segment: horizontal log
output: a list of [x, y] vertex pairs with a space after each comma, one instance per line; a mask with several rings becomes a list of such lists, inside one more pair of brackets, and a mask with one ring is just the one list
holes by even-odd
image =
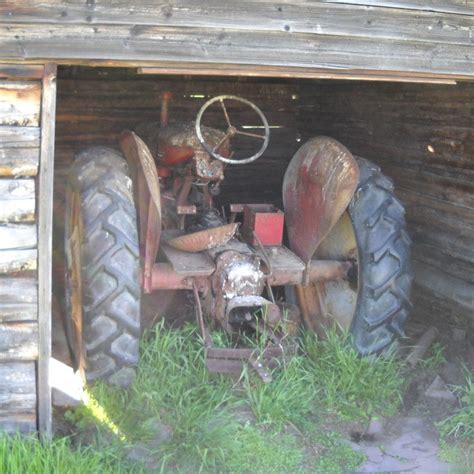
[[0, 378], [1, 382], [0, 391], [0, 432], [31, 432], [36, 431], [36, 385], [35, 362], [0, 362]]
[[0, 322], [37, 321], [37, 281], [33, 278], [0, 278]]
[[35, 194], [35, 183], [33, 179], [4, 179], [0, 181], [0, 223], [11, 222], [31, 222], [35, 220], [35, 207], [36, 203]]
[[28, 65], [0, 64], [0, 79], [23, 79], [21, 80], [30, 79], [41, 79], [43, 74], [44, 66], [42, 65]]
[[93, 7], [85, 3], [70, 3], [66, 5], [59, 0], [49, 0], [38, 5], [23, 7], [18, 3], [18, 9], [10, 5], [0, 8], [0, 13], [7, 13], [4, 17], [6, 21], [13, 23], [49, 24], [78, 25], [98, 24], [103, 25], [149, 25], [178, 28], [257, 30], [273, 32], [347, 36], [451, 43], [470, 44], [474, 27], [473, 12], [468, 16], [461, 16], [439, 11], [435, 13], [421, 6], [414, 11], [401, 8], [385, 8], [381, 5], [371, 8], [346, 2], [340, 4], [303, 1], [296, 2], [274, 1], [242, 1], [230, 3], [224, 0], [202, 3], [189, 0], [171, 1], [159, 6], [154, 2], [135, 2], [132, 9], [126, 0], [100, 3], [95, 3]]
[[4, 148], [0, 148], [0, 177], [33, 176], [37, 175], [39, 163], [39, 148], [21, 148], [20, 147], [8, 149]]
[[39, 148], [40, 140], [40, 129], [37, 127], [27, 127], [5, 126], [0, 126], [0, 150], [4, 149], [21, 148]]
[[28, 249], [26, 250], [0, 250], [0, 275], [33, 270], [37, 269], [37, 249]]
[[30, 224], [2, 224], [0, 227], [0, 251], [5, 250], [24, 249], [35, 248], [37, 244], [37, 230], [36, 225]]
[[461, 45], [382, 39], [378, 39], [308, 34], [293, 34], [256, 31], [185, 28], [180, 29], [164, 27], [145, 26], [69, 25], [67, 29], [60, 25], [36, 25], [33, 30], [26, 24], [5, 23], [0, 27], [0, 40], [3, 48], [2, 55], [8, 60], [20, 60], [40, 58], [60, 63], [106, 61], [110, 65], [124, 64], [142, 66], [163, 61], [179, 61], [194, 64], [224, 63], [229, 64], [316, 68], [336, 70], [360, 70], [438, 74], [457, 75], [469, 77], [474, 76], [472, 65], [474, 55], [470, 45]]
[[38, 356], [38, 326], [36, 322], [26, 322], [22, 323], [0, 323], [0, 362], [10, 361], [35, 360]]
[[41, 94], [41, 86], [40, 82], [13, 82], [0, 80], [0, 125], [15, 126], [39, 126], [39, 118]]

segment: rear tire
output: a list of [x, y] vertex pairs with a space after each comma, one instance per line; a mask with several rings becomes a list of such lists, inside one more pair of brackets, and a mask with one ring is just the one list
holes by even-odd
[[[125, 387], [129, 386], [133, 381], [139, 356], [140, 318], [140, 301], [141, 293], [140, 282], [139, 245], [137, 229], [137, 219], [133, 196], [132, 183], [128, 175], [127, 163], [120, 153], [112, 149], [101, 147], [94, 147], [79, 152], [70, 171], [67, 190], [65, 240], [66, 246], [67, 268], [66, 300], [68, 304], [69, 340], [77, 368], [84, 373], [88, 382], [100, 379]], [[71, 320], [74, 301], [80, 303], [80, 322]], [[82, 291], [77, 291], [78, 283], [73, 278], [80, 279], [79, 285]], [[75, 238], [78, 249], [73, 249]]]
[[315, 283], [301, 289], [305, 307], [310, 309], [307, 323], [308, 329], [317, 331], [321, 328], [335, 323], [351, 333], [356, 349], [363, 355], [381, 352], [398, 338], [404, 336], [404, 325], [411, 308], [409, 298], [412, 278], [410, 256], [410, 242], [406, 229], [404, 208], [394, 194], [392, 181], [382, 174], [379, 167], [362, 158], [357, 158], [360, 171], [359, 184], [347, 210], [318, 248], [313, 258], [335, 260], [353, 259], [356, 263], [356, 269], [347, 281]]

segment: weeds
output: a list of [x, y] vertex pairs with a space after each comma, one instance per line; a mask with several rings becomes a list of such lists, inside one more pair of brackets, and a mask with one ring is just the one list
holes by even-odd
[[97, 451], [90, 447], [71, 449], [68, 438], [58, 439], [48, 444], [41, 444], [37, 438], [17, 437], [0, 437], [0, 472], [6, 474], [23, 474], [27, 472], [31, 474], [58, 473], [78, 474], [89, 473], [117, 474], [124, 473], [139, 473], [141, 470], [128, 464], [122, 459], [117, 454], [112, 448]]
[[447, 361], [444, 355], [444, 347], [440, 342], [435, 342], [431, 347], [427, 356], [419, 362], [420, 367], [427, 369], [435, 370], [442, 366]]
[[360, 357], [357, 353], [348, 334], [340, 334], [335, 330], [329, 330], [325, 340], [318, 340], [316, 336], [308, 333], [305, 337], [304, 346], [307, 357], [306, 365], [314, 381], [314, 385], [320, 388], [319, 400], [321, 406], [346, 419], [366, 419], [379, 415], [393, 415], [401, 402], [401, 392], [403, 384], [402, 365], [400, 361], [396, 360], [395, 355]]
[[[161, 323], [143, 339], [140, 364], [134, 385], [128, 392], [99, 383], [89, 389], [86, 405], [67, 414], [67, 418], [85, 435], [79, 439], [92, 445], [71, 451], [67, 440], [61, 440], [45, 448], [41, 456], [39, 445], [18, 445], [17, 450], [31, 449], [33, 472], [105, 472], [168, 472], [273, 472], [346, 472], [354, 469], [364, 459], [333, 433], [328, 433], [315, 419], [322, 420], [328, 411], [350, 418], [362, 418], [392, 412], [400, 399], [401, 367], [393, 358], [360, 358], [351, 347], [349, 337], [330, 332], [326, 341], [307, 334], [301, 344], [305, 354], [293, 358], [273, 372], [273, 382], [265, 385], [253, 372], [245, 370], [239, 379], [210, 373], [205, 367], [204, 352], [196, 329], [190, 325], [178, 330], [168, 329]], [[5, 454], [2, 459], [4, 473], [25, 472], [24, 465]], [[133, 457], [127, 460], [126, 454], [141, 446], [145, 459]], [[221, 334], [216, 342], [225, 347], [230, 341]], [[239, 419], [238, 413], [251, 414], [246, 420]], [[4, 454], [12, 448], [3, 441]]]
[[454, 414], [442, 421], [439, 425], [441, 429], [441, 435], [448, 438], [451, 437], [457, 439], [473, 441], [474, 439], [474, 381], [473, 374], [467, 371], [466, 372], [466, 385], [455, 387], [455, 390], [459, 395], [461, 406]]

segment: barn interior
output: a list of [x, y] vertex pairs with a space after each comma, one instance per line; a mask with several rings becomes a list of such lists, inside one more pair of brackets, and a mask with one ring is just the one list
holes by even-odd
[[[62, 230], [65, 186], [68, 169], [78, 150], [95, 144], [118, 148], [118, 136], [123, 129], [134, 130], [139, 123], [159, 121], [162, 96], [167, 90], [173, 93], [170, 111], [170, 121], [192, 121], [205, 101], [216, 95], [229, 94], [245, 98], [255, 103], [268, 118], [271, 134], [269, 146], [264, 155], [251, 164], [226, 167], [221, 196], [223, 202], [269, 202], [281, 206], [281, 192], [284, 173], [292, 156], [305, 141], [319, 134], [336, 138], [355, 155], [364, 157], [376, 163], [394, 182], [396, 194], [405, 206], [409, 233], [413, 241], [412, 256], [415, 276], [412, 293], [413, 319], [458, 328], [474, 326], [474, 83], [443, 84], [278, 78], [145, 75], [137, 69], [99, 68], [74, 66], [59, 68], [58, 82], [55, 165], [54, 233], [56, 296], [60, 306], [62, 269], [60, 265], [63, 242]], [[255, 132], [256, 118], [237, 110], [230, 110], [236, 122]], [[238, 149], [245, 155], [245, 145]]]

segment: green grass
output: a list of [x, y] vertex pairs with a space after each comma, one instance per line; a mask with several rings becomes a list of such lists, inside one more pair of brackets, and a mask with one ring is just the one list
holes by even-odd
[[445, 438], [451, 438], [474, 442], [474, 374], [466, 370], [466, 382], [464, 386], [453, 387], [457, 393], [461, 403], [460, 407], [455, 413], [444, 420], [439, 424], [441, 431], [441, 435]]
[[435, 342], [430, 348], [427, 355], [419, 362], [420, 367], [427, 369], [437, 370], [437, 369], [447, 362], [447, 361], [444, 355], [444, 347], [440, 342]]
[[[353, 349], [349, 337], [330, 332], [324, 342], [308, 334], [302, 341], [303, 354], [290, 360], [285, 366], [273, 370], [273, 383], [265, 384], [251, 371], [244, 371], [239, 379], [207, 372], [204, 361], [204, 352], [196, 329], [190, 325], [178, 330], [167, 329], [161, 322], [142, 342], [140, 364], [134, 385], [127, 391], [98, 384], [90, 388], [86, 405], [68, 412], [66, 416], [79, 434], [74, 439], [79, 448], [72, 449], [67, 440], [60, 440], [42, 449], [30, 441], [9, 441], [18, 449], [36, 449], [38, 472], [118, 472], [126, 466], [126, 472], [154, 471], [159, 472], [230, 472], [241, 473], [316, 472], [341, 473], [353, 470], [363, 461], [362, 455], [353, 451], [343, 440], [324, 425], [325, 417], [332, 419], [339, 417], [366, 421], [367, 417], [392, 413], [400, 400], [402, 366], [393, 358], [360, 358]], [[129, 460], [121, 464], [132, 447], [146, 447], [151, 465]], [[26, 456], [18, 456], [16, 468], [5, 468], [2, 472], [32, 472]], [[221, 338], [218, 343], [225, 345], [227, 339]], [[4, 452], [12, 449], [4, 446]]]
[[68, 438], [58, 439], [49, 444], [42, 445], [36, 438], [22, 437], [18, 436], [12, 437], [0, 437], [0, 473], [5, 474], [44, 474], [48, 473], [87, 474], [101, 473], [106, 474], [135, 473], [142, 472], [138, 469], [133, 467], [118, 456], [112, 448], [99, 451], [89, 447], [77, 449], [71, 449]]
[[306, 353], [306, 363], [307, 369], [314, 381], [314, 384], [320, 388], [319, 400], [322, 407], [345, 419], [368, 419], [374, 416], [387, 416], [395, 413], [400, 404], [402, 389], [404, 382], [403, 372], [404, 366], [393, 354], [388, 354], [382, 357], [360, 357], [354, 348], [349, 335], [345, 334], [340, 334], [335, 331], [328, 331], [326, 340], [318, 340], [314, 334], [306, 334], [304, 345]]

